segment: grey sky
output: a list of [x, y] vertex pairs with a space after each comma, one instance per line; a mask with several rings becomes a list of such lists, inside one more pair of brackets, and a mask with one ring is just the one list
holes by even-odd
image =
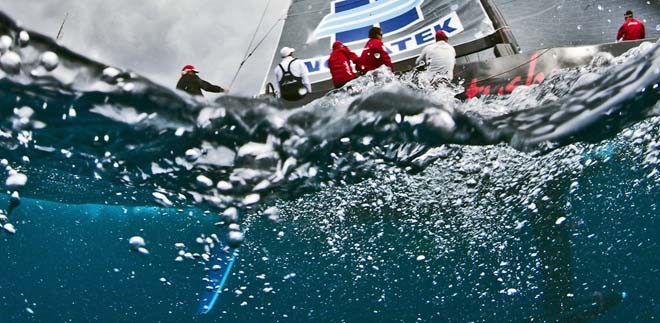
[[[223, 87], [228, 87], [244, 55], [268, 0], [196, 0], [174, 1], [152, 0], [0, 0], [0, 9], [15, 20], [23, 27], [55, 38], [65, 15], [69, 14], [63, 29], [63, 36], [59, 43], [85, 56], [119, 68], [131, 70], [167, 87], [174, 88], [182, 67], [187, 64], [195, 65], [204, 79]], [[277, 45], [276, 35], [281, 31], [282, 21], [273, 31], [243, 67], [232, 89], [232, 94], [253, 95], [258, 93]], [[289, 0], [271, 0], [266, 16], [256, 37], [255, 43], [260, 40], [277, 20], [285, 14]]]

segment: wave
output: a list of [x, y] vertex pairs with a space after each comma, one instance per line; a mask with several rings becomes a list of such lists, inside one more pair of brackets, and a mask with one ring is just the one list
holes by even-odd
[[[25, 31], [0, 14], [0, 44], [8, 44], [0, 56], [0, 163], [11, 205], [0, 216], [5, 231], [16, 232], [24, 239], [7, 239], [7, 277], [40, 277], [39, 291], [24, 291], [33, 281], [9, 281], [10, 317], [20, 320], [26, 315], [17, 311], [31, 300], [39, 313], [59, 313], [63, 320], [92, 313], [106, 320], [191, 320], [191, 307], [181, 301], [195, 299], [199, 286], [189, 281], [210, 267], [211, 247], [218, 242], [218, 209], [222, 210], [220, 220], [239, 221], [249, 236], [241, 247], [241, 269], [229, 278], [233, 294], [224, 295], [221, 317], [245, 322], [291, 314], [292, 320], [328, 319], [369, 321], [379, 316], [408, 321], [419, 319], [464, 321], [466, 316], [455, 308], [469, 308], [473, 320], [529, 319], [542, 309], [564, 321], [563, 315], [594, 316], [604, 309], [568, 310], [564, 306], [595, 291], [592, 306], [604, 307], [604, 299], [625, 289], [651, 299], [650, 305], [635, 304], [634, 310], [654, 305], [645, 260], [656, 256], [653, 227], [657, 196], [660, 116], [658, 103], [659, 45], [646, 43], [618, 57], [601, 54], [588, 65], [558, 71], [541, 84], [517, 89], [511, 94], [460, 101], [461, 86], [433, 88], [412, 74], [396, 75], [380, 69], [303, 107], [288, 110], [275, 99], [223, 96], [210, 103], [160, 86], [131, 72], [99, 63], [62, 48], [45, 36]], [[128, 236], [144, 235], [150, 253], [148, 263], [126, 251]], [[63, 276], [90, 283], [68, 285], [66, 302], [41, 290], [61, 288]], [[178, 287], [158, 296], [158, 309], [135, 306], [173, 283]], [[91, 297], [89, 287], [99, 281], [113, 281], [113, 287]], [[638, 285], [619, 279], [633, 268], [640, 273]], [[81, 260], [76, 266], [56, 268], [61, 259]], [[18, 249], [28, 255], [41, 254], [39, 261], [14, 254]], [[107, 305], [136, 311], [105, 312]], [[626, 259], [625, 269], [616, 270], [616, 259]], [[135, 276], [149, 278], [136, 290]], [[337, 310], [337, 299], [352, 300]]]
[[[448, 144], [471, 145], [492, 145], [504, 143], [522, 151], [542, 153], [580, 141], [597, 141], [607, 138], [657, 112], [660, 53], [657, 44], [646, 43], [618, 58], [601, 55], [588, 66], [558, 71], [542, 85], [522, 88], [507, 97], [486, 97], [465, 102], [454, 98], [460, 87], [429, 88], [411, 75], [398, 77], [382, 69], [354, 81], [344, 90], [336, 91], [303, 107], [286, 110], [276, 99], [223, 96], [210, 103], [160, 86], [136, 74], [93, 61], [59, 46], [47, 37], [20, 29], [9, 17], [2, 15], [0, 19], [2, 33], [13, 43], [4, 50], [0, 83], [2, 123], [1, 151], [11, 165], [22, 165], [26, 155], [31, 161], [25, 167], [37, 195], [59, 201], [88, 202], [98, 198], [86, 192], [104, 191], [109, 203], [130, 203], [152, 199], [155, 191], [169, 196], [165, 204], [207, 201], [220, 206], [244, 204], [269, 193], [294, 194], [329, 183], [363, 178], [383, 163], [419, 171], [438, 158], [437, 148]], [[53, 185], [79, 188], [66, 196], [42, 189]], [[131, 187], [132, 196], [118, 194]]]

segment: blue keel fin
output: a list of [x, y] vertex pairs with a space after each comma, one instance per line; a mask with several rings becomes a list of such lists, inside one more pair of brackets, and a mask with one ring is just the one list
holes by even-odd
[[211, 268], [205, 281], [206, 285], [201, 294], [197, 314], [207, 314], [212, 310], [220, 295], [226, 283], [238, 253], [237, 249], [225, 247], [220, 245], [216, 245], [213, 252], [213, 257], [210, 264]]

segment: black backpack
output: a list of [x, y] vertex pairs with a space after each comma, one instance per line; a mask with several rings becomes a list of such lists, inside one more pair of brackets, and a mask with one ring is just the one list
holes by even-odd
[[280, 87], [281, 97], [286, 100], [293, 101], [298, 100], [302, 98], [307, 94], [307, 90], [302, 82], [302, 77], [297, 77], [293, 75], [290, 71], [290, 67], [293, 62], [298, 59], [293, 59], [288, 65], [287, 70], [284, 70], [281, 64], [278, 65], [284, 74], [279, 82]]

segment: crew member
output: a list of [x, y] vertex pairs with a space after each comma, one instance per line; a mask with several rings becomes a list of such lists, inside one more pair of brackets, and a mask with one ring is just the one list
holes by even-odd
[[352, 67], [351, 62], [358, 64], [358, 56], [347, 47], [340, 41], [335, 41], [332, 47], [332, 51], [329, 57], [328, 64], [335, 88], [340, 88], [348, 82], [356, 78], [357, 76]]
[[362, 53], [359, 59], [359, 64], [358, 71], [363, 74], [369, 71], [376, 69], [382, 65], [387, 65], [394, 72], [394, 67], [391, 61], [391, 59], [388, 53], [384, 48], [382, 37], [383, 36], [381, 28], [377, 27], [372, 27], [369, 31], [369, 40], [366, 44]]
[[203, 96], [202, 91], [203, 90], [210, 92], [218, 93], [225, 92], [229, 92], [229, 89], [226, 90], [219, 86], [210, 83], [200, 78], [197, 74], [199, 73], [197, 69], [192, 65], [187, 65], [183, 67], [181, 72], [181, 76], [176, 86], [177, 89], [182, 90], [192, 95]]
[[279, 65], [275, 69], [274, 73], [276, 81], [275, 84], [278, 96], [286, 100], [293, 101], [298, 100], [311, 92], [311, 84], [308, 75], [307, 69], [304, 63], [293, 56], [295, 49], [287, 47], [283, 47], [280, 51], [282, 59]]
[[453, 74], [456, 58], [456, 53], [454, 47], [448, 43], [448, 36], [441, 30], [436, 32], [435, 36], [436, 42], [425, 47], [417, 58], [416, 63], [417, 67], [423, 64], [426, 66], [426, 72], [422, 74], [430, 81], [433, 83], [442, 80], [449, 82], [453, 79]]
[[629, 9], [624, 15], [625, 22], [621, 26], [618, 31], [617, 36], [617, 41], [622, 41], [644, 39], [645, 37], [645, 28], [643, 23], [639, 20], [633, 17], [633, 12]]

